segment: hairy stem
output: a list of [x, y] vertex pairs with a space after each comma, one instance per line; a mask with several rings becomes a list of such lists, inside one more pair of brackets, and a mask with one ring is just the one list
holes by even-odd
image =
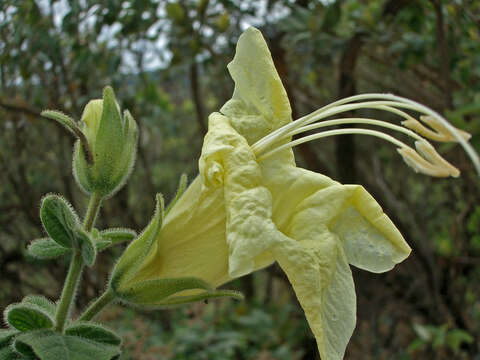
[[56, 325], [55, 329], [60, 332], [63, 332], [64, 327], [66, 319], [70, 310], [72, 302], [83, 267], [83, 260], [81, 255], [79, 251], [75, 250], [74, 254], [73, 254], [68, 273], [62, 292], [60, 300], [58, 306], [56, 314]]
[[109, 304], [114, 300], [115, 296], [112, 290], [108, 289], [99, 297], [92, 303], [88, 307], [82, 315], [77, 320], [84, 321], [88, 321], [92, 319], [102, 310]]
[[90, 232], [94, 224], [102, 202], [103, 198], [101, 195], [97, 193], [93, 193], [90, 198], [88, 206], [83, 225], [84, 229], [88, 232]]
[[[70, 311], [76, 290], [80, 279], [84, 264], [83, 259], [78, 249], [74, 249], [72, 258], [69, 269], [58, 305], [55, 322], [56, 324], [55, 329], [59, 332], [63, 332], [66, 320]], [[90, 198], [84, 221], [83, 226], [86, 231], [90, 231], [93, 226], [102, 202], [102, 196], [97, 193], [93, 193]]]

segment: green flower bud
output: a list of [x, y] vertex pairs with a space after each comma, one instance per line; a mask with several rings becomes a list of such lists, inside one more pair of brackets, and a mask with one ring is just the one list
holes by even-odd
[[88, 193], [98, 192], [104, 197], [110, 197], [123, 186], [131, 172], [136, 158], [136, 147], [138, 135], [138, 126], [129, 112], [125, 111], [122, 118], [119, 105], [116, 101], [114, 93], [111, 87], [105, 87], [103, 100], [99, 99], [90, 101], [85, 108], [82, 117], [82, 131], [88, 143], [88, 151], [81, 145], [80, 140], [75, 144], [73, 165], [75, 178], [82, 189]]

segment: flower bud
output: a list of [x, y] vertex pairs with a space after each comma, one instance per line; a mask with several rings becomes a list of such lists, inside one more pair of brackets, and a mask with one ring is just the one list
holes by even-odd
[[125, 111], [122, 118], [119, 106], [115, 99], [114, 93], [111, 87], [105, 87], [103, 100], [99, 99], [90, 101], [85, 108], [82, 117], [82, 131], [88, 144], [87, 151], [85, 146], [81, 146], [80, 141], [75, 144], [73, 165], [75, 178], [82, 189], [88, 193], [98, 192], [104, 197], [110, 197], [123, 186], [132, 170], [136, 156], [136, 147], [138, 135], [138, 126], [129, 112]]

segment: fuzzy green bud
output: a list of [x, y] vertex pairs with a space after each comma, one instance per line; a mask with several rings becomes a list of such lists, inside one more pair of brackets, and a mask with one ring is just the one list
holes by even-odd
[[113, 91], [111, 87], [105, 87], [103, 99], [92, 100], [88, 103], [83, 112], [81, 129], [88, 143], [89, 154], [79, 141], [75, 144], [73, 165], [75, 178], [82, 189], [88, 193], [98, 192], [104, 197], [110, 197], [123, 186], [131, 172], [136, 158], [136, 147], [138, 135], [138, 126], [128, 110], [122, 115]]

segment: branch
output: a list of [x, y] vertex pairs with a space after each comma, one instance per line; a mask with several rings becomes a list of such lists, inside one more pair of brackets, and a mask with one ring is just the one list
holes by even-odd
[[2, 100], [0, 100], [0, 107], [4, 108], [5, 110], [14, 112], [23, 113], [27, 115], [36, 117], [40, 117], [40, 111], [28, 107], [23, 105], [15, 104], [9, 104], [5, 102]]

